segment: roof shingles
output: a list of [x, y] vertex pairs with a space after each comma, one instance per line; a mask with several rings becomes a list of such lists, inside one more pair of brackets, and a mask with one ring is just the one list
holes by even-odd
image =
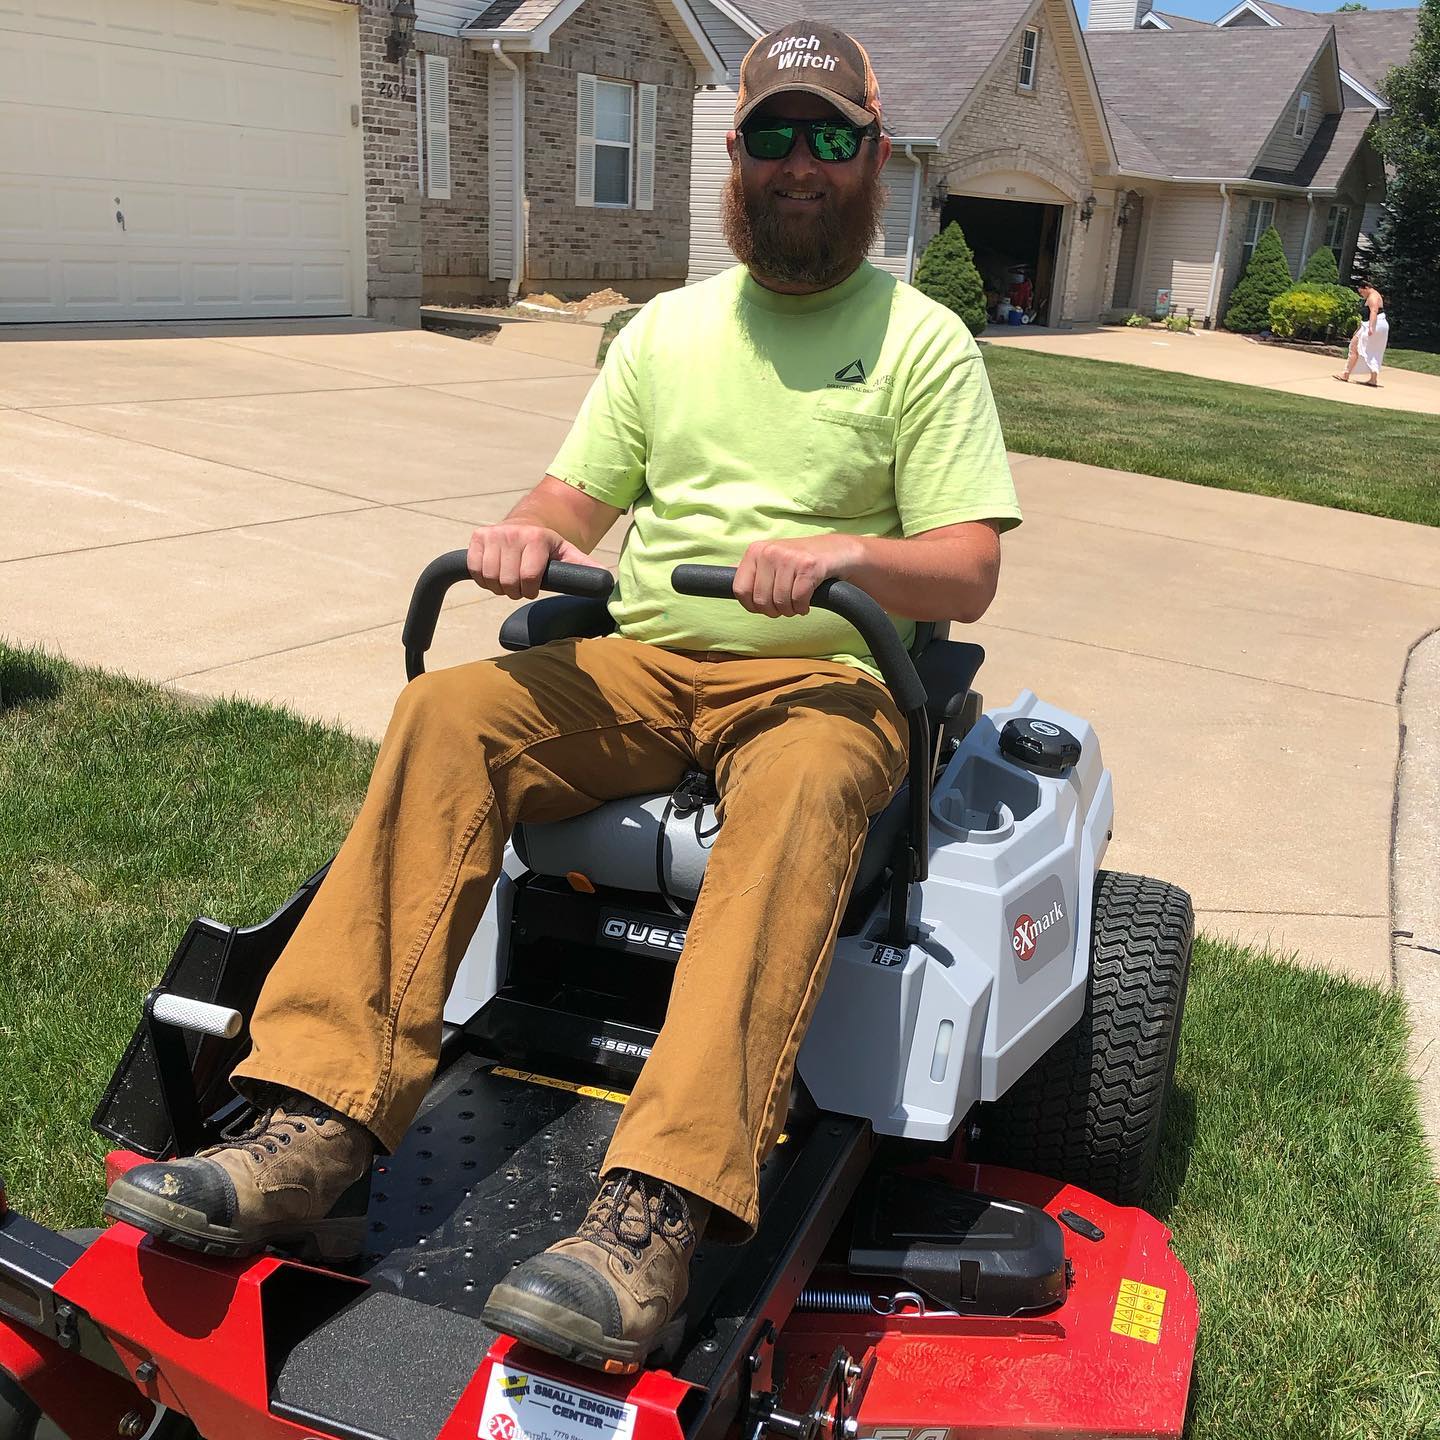
[[[1238, 178], [1249, 176], [1283, 110], [1326, 44], [1325, 35], [1309, 29], [1286, 30], [1254, 28], [1162, 31], [1089, 32], [1086, 40], [1096, 80], [1110, 123], [1122, 169], [1173, 177]], [[1157, 73], [1184, 79], [1182, 83], [1156, 84]]]

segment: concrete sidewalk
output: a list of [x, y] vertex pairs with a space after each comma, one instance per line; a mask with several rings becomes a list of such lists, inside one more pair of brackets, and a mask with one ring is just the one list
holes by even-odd
[[1440, 416], [1440, 377], [1383, 366], [1378, 390], [1360, 386], [1354, 377], [1345, 385], [1333, 378], [1344, 367], [1343, 359], [1256, 341], [1249, 337], [1221, 331], [1169, 332], [1159, 329], [1133, 329], [1122, 326], [1088, 327], [1065, 330], [989, 325], [981, 339], [998, 346], [1136, 365], [1165, 371], [1253, 385], [1286, 393], [1386, 410], [1401, 410]]
[[[416, 574], [436, 553], [463, 545], [473, 524], [499, 518], [545, 470], [594, 374], [561, 359], [358, 323], [13, 330], [0, 346], [0, 632], [205, 696], [241, 692], [379, 736], [403, 681], [400, 624]], [[1095, 721], [1116, 780], [1117, 825], [1107, 864], [1166, 877], [1192, 890], [1205, 929], [1282, 949], [1376, 983], [1390, 982], [1388, 864], [1397, 744], [1397, 689], [1410, 643], [1440, 623], [1440, 530], [1018, 455], [1014, 470], [1028, 522], [1008, 540], [1000, 599], [973, 633], [990, 651], [980, 684], [992, 704], [1027, 686]], [[454, 592], [432, 655], [438, 665], [491, 654], [508, 603], [468, 590]], [[613, 562], [617, 535], [596, 556]]]

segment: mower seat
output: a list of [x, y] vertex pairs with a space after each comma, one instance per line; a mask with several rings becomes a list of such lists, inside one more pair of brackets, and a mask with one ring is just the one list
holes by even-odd
[[[712, 801], [686, 814], [678, 814], [671, 794], [637, 795], [609, 802], [579, 817], [547, 824], [518, 826], [512, 840], [521, 859], [535, 873], [562, 878], [578, 874], [594, 885], [667, 895], [692, 902], [698, 895], [711, 848], [719, 827]], [[985, 653], [979, 646], [945, 640], [946, 625], [928, 621], [918, 626], [912, 654], [925, 688], [933, 735], [946, 736], [974, 716], [965, 703]], [[530, 602], [506, 618], [500, 633], [501, 646], [514, 652], [562, 638], [602, 636], [614, 628], [605, 601], [558, 595]], [[872, 822], [853, 889], [859, 895], [876, 883], [893, 856], [907, 822], [908, 780]]]

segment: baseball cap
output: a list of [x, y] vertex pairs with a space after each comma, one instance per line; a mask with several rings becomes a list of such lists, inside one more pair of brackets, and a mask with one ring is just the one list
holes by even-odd
[[834, 105], [849, 121], [865, 127], [880, 119], [881, 107], [878, 85], [866, 50], [848, 34], [833, 27], [801, 20], [782, 27], [755, 41], [742, 62], [735, 117], [736, 127], [768, 96], [789, 90], [817, 95]]

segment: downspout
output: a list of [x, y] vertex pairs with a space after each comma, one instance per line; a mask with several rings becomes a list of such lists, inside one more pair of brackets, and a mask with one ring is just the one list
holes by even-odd
[[492, 53], [513, 75], [512, 131], [512, 170], [513, 246], [512, 275], [508, 288], [508, 295], [512, 303], [519, 292], [524, 273], [524, 238], [525, 232], [523, 206], [524, 187], [523, 150], [523, 101], [521, 69], [502, 50], [500, 39], [492, 41]]
[[905, 143], [903, 152], [913, 165], [912, 190], [908, 229], [905, 271], [905, 279], [907, 283], [913, 283], [917, 226], [923, 167], [923, 162], [915, 155], [911, 144]]
[[1222, 200], [1222, 212], [1212, 266], [1212, 278], [1207, 307], [1207, 316], [1213, 328], [1218, 328], [1218, 317], [1216, 312], [1220, 279], [1220, 268], [1225, 238], [1227, 234], [1231, 200], [1231, 196], [1225, 182], [1220, 182], [1220, 189]]
[[1309, 256], [1310, 239], [1312, 232], [1314, 213], [1314, 193], [1307, 190], [1307, 217], [1301, 249], [1300, 266], [1302, 271]]

